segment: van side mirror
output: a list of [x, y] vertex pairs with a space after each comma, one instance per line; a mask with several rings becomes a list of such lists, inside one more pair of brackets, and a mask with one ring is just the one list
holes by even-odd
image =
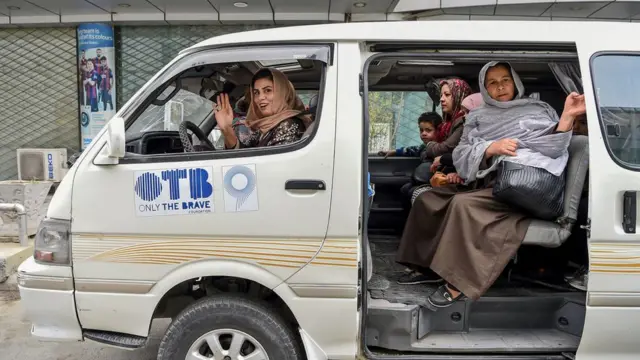
[[107, 135], [107, 142], [100, 151], [94, 160], [94, 164], [99, 165], [113, 165], [118, 164], [120, 158], [123, 158], [125, 154], [125, 132], [124, 119], [120, 117], [113, 117], [107, 125], [106, 137]]

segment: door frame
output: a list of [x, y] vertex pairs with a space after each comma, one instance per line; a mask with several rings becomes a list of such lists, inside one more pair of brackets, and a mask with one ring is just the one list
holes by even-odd
[[632, 358], [640, 350], [640, 346], [630, 332], [623, 330], [640, 321], [640, 287], [637, 280], [640, 279], [640, 272], [627, 269], [635, 264], [627, 264], [620, 254], [629, 259], [637, 258], [637, 252], [640, 247], [640, 235], [637, 231], [631, 234], [623, 234], [622, 223], [623, 204], [621, 200], [624, 191], [639, 191], [640, 187], [633, 179], [640, 179], [640, 166], [634, 167], [622, 163], [614, 154], [608, 142], [598, 95], [598, 85], [594, 80], [594, 61], [597, 57], [605, 55], [634, 55], [640, 62], [640, 43], [614, 38], [607, 38], [606, 42], [596, 40], [586, 41], [578, 48], [582, 73], [583, 87], [587, 102], [587, 117], [589, 132], [589, 168], [599, 170], [589, 172], [589, 211], [587, 228], [589, 256], [589, 274], [587, 290], [586, 315], [582, 339], [577, 355], [579, 359], [613, 359]]
[[[358, 309], [361, 313], [360, 326], [360, 338], [359, 351], [366, 359], [383, 360], [396, 360], [398, 356], [379, 356], [370, 351], [366, 344], [366, 318], [368, 306], [367, 301], [367, 280], [368, 266], [372, 263], [365, 258], [368, 250], [368, 219], [369, 215], [368, 188], [368, 179], [367, 174], [369, 173], [368, 158], [369, 127], [370, 123], [368, 108], [369, 102], [368, 79], [367, 75], [372, 62], [379, 59], [388, 58], [439, 60], [466, 59], [501, 60], [505, 61], [525, 59], [529, 61], [538, 61], [546, 63], [553, 61], [571, 60], [575, 61], [579, 56], [579, 52], [571, 53], [559, 53], [551, 54], [529, 53], [520, 54], [516, 53], [503, 54], [476, 52], [465, 52], [433, 53], [389, 52], [371, 53], [364, 63], [362, 72], [360, 76], [360, 91], [363, 101], [363, 108], [364, 136], [362, 144], [362, 157], [363, 177], [361, 185], [363, 202], [360, 207], [364, 210], [361, 215], [362, 221], [362, 238], [360, 251], [363, 255], [359, 277], [360, 285]], [[412, 354], [410, 359], [433, 360], [451, 359], [469, 360], [471, 358], [479, 360], [513, 359], [526, 360], [536, 360], [547, 359], [549, 355], [523, 355], [519, 356], [499, 355], [478, 355], [470, 354], [466, 355], [438, 354]], [[532, 52], [548, 44], [529, 44], [524, 46], [526, 52], [530, 45]], [[459, 49], [470, 48], [469, 43], [460, 43]], [[509, 47], [509, 43], [503, 43], [505, 48]], [[553, 43], [548, 45], [553, 48]]]

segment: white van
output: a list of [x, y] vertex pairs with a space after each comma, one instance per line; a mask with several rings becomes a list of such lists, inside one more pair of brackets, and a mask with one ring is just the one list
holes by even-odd
[[[357, 23], [270, 29], [215, 37], [181, 52], [130, 99], [78, 159], [57, 190], [35, 240], [34, 256], [19, 267], [20, 294], [35, 337], [56, 341], [94, 341], [129, 349], [145, 347], [153, 318], [173, 318], [161, 344], [158, 359], [491, 359], [636, 359], [640, 350], [635, 327], [640, 321], [640, 238], [635, 230], [638, 214], [636, 196], [640, 188], [640, 143], [640, 81], [640, 40], [631, 35], [640, 31], [638, 24], [594, 22], [446, 22]], [[426, 90], [438, 79], [457, 75], [477, 89], [479, 69], [494, 58], [509, 61], [520, 74], [526, 89], [561, 112], [568, 82], [583, 89], [587, 103], [589, 137], [575, 135], [571, 145], [564, 215], [556, 222], [534, 221], [516, 258], [488, 293], [476, 301], [460, 301], [438, 312], [420, 305], [433, 289], [427, 286], [399, 286], [394, 279], [402, 269], [393, 260], [407, 212], [398, 189], [410, 179], [419, 159], [403, 157], [382, 158], [377, 151], [418, 139], [417, 115], [439, 107]], [[299, 142], [283, 146], [222, 150], [209, 96], [227, 86], [238, 99], [257, 70], [268, 65], [284, 71], [316, 120]], [[580, 292], [563, 284], [562, 278], [575, 251], [562, 251], [571, 237], [576, 248], [588, 249], [588, 290]], [[195, 142], [187, 128], [201, 140], [208, 137], [216, 146], [186, 153], [182, 141]], [[577, 222], [583, 186], [588, 189], [588, 220]], [[377, 188], [372, 206], [367, 200], [367, 173]], [[400, 130], [398, 113], [414, 111], [409, 125]], [[410, 96], [416, 109], [407, 109]]]

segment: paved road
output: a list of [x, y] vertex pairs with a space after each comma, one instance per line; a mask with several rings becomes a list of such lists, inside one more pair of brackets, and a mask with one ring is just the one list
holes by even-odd
[[152, 335], [147, 348], [141, 350], [129, 351], [108, 347], [90, 341], [78, 343], [57, 343], [41, 342], [31, 337], [30, 332], [30, 324], [24, 320], [17, 293], [8, 291], [0, 291], [0, 360], [95, 360], [155, 360], [161, 336], [168, 325], [167, 321], [162, 321], [154, 324], [152, 328]]

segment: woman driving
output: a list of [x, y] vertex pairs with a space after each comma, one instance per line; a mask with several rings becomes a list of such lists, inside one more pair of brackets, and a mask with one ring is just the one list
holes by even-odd
[[260, 70], [253, 76], [251, 84], [251, 97], [249, 110], [244, 123], [253, 131], [246, 141], [240, 142], [232, 126], [234, 116], [233, 109], [230, 103], [228, 95], [224, 93], [218, 96], [214, 109], [218, 126], [224, 136], [225, 149], [259, 147], [289, 144], [300, 140], [304, 132], [311, 122], [311, 118], [307, 115], [302, 115], [305, 109], [304, 105], [296, 95], [293, 85], [281, 71], [274, 69], [266, 68]]

